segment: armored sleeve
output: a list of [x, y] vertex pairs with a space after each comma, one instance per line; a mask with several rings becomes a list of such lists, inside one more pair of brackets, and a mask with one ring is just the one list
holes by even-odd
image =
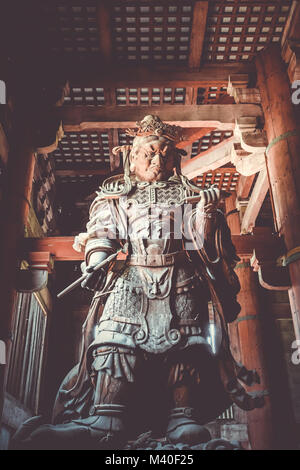
[[75, 238], [73, 248], [77, 251], [84, 251], [86, 264], [88, 264], [91, 254], [97, 251], [104, 251], [108, 253], [115, 252], [119, 245], [117, 238], [117, 234], [116, 217], [114, 213], [116, 209], [109, 199], [103, 198], [100, 193], [95, 199], [90, 207], [89, 220], [86, 226], [86, 232], [80, 234]]
[[210, 244], [208, 240], [212, 232], [209, 229], [211, 225], [212, 219], [217, 212], [217, 205], [220, 199], [221, 191], [216, 187], [213, 186], [203, 190], [199, 193], [200, 199], [194, 208], [189, 214], [189, 216], [186, 221], [188, 230], [184, 231], [188, 234], [188, 239], [192, 241], [193, 249], [202, 249], [204, 245]]

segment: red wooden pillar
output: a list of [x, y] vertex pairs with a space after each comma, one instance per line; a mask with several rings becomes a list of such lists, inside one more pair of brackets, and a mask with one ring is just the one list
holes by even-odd
[[[238, 212], [234, 212], [236, 208], [236, 194], [237, 193], [233, 192], [230, 197], [225, 199], [225, 205], [227, 218], [227, 222], [231, 232], [231, 235], [240, 235], [241, 228], [239, 216]], [[241, 362], [240, 350], [240, 346], [238, 333], [237, 322], [234, 322], [228, 325], [229, 334], [230, 338], [230, 343], [232, 352], [235, 358], [239, 362]]]
[[[0, 339], [6, 343], [6, 363], [8, 361], [11, 342], [12, 317], [15, 297], [15, 287], [18, 264], [18, 252], [19, 244], [24, 235], [24, 230], [27, 220], [30, 204], [30, 198], [32, 186], [34, 166], [35, 161], [30, 129], [26, 127], [26, 119], [20, 119], [21, 122], [15, 124], [15, 129], [8, 159], [6, 186], [3, 199], [2, 223], [1, 232], [0, 255], [1, 262], [0, 269], [0, 276], [1, 280], [0, 287], [1, 308], [0, 319]], [[5, 382], [6, 367], [0, 365], [0, 417], [2, 414], [2, 410]]]
[[[238, 263], [236, 270], [241, 286], [237, 299], [241, 306], [241, 311], [236, 321], [229, 325], [229, 330], [232, 352], [236, 360], [243, 363], [249, 369], [256, 369], [260, 376], [261, 384], [251, 388], [251, 391], [258, 390], [267, 390], [267, 373], [264, 363], [264, 357], [260, 322], [259, 315], [260, 309], [258, 292], [257, 277], [250, 265], [250, 259], [244, 258]], [[272, 433], [270, 399], [266, 397], [264, 407], [245, 413], [242, 412], [238, 415], [242, 422], [246, 422], [248, 428], [249, 442], [252, 449], [259, 450], [272, 448]], [[238, 213], [231, 213], [227, 219], [232, 235], [240, 234], [240, 222]], [[226, 213], [229, 214], [235, 207], [236, 196], [234, 192], [226, 201]]]
[[[256, 369], [260, 377], [260, 383], [251, 389], [251, 391], [259, 390], [268, 392], [267, 377], [267, 373], [264, 361], [263, 345], [260, 318], [260, 307], [258, 297], [258, 282], [256, 274], [250, 265], [250, 259], [241, 259], [236, 268], [241, 286], [237, 299], [241, 306], [241, 311], [236, 321], [237, 325], [240, 349], [241, 362], [249, 369]], [[265, 395], [265, 404], [263, 408], [257, 409], [247, 412], [247, 418], [249, 439], [252, 449], [259, 450], [273, 449], [271, 414], [271, 407], [269, 397]]]
[[287, 250], [287, 260], [292, 286], [290, 295], [296, 338], [300, 340], [300, 184], [300, 133], [291, 98], [291, 87], [285, 65], [282, 60], [279, 47], [275, 45], [266, 49], [259, 54], [256, 61], [258, 85], [260, 90], [262, 103], [265, 119], [265, 127], [269, 143], [267, 150], [267, 163], [275, 209], [276, 220], [279, 232], [284, 238]]

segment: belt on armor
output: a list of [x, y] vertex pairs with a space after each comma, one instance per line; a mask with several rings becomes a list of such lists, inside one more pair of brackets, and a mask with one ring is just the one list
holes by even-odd
[[156, 267], [169, 266], [174, 265], [176, 260], [177, 261], [180, 259], [187, 259], [186, 254], [184, 251], [172, 253], [167, 254], [153, 255], [132, 255], [128, 256], [126, 262], [130, 265], [139, 266], [143, 266], [147, 267], [152, 266]]

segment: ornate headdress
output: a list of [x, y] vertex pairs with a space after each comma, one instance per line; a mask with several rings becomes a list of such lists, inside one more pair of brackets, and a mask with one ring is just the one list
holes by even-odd
[[169, 140], [177, 143], [182, 140], [182, 128], [178, 126], [166, 124], [157, 116], [151, 115], [147, 115], [140, 121], [136, 123], [138, 127], [138, 130], [128, 129], [126, 130], [126, 134], [133, 137], [139, 137], [152, 136], [163, 137]]

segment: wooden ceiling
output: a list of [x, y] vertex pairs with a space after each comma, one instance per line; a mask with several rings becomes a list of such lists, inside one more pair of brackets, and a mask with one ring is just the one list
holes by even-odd
[[[246, 88], [250, 83], [254, 56], [269, 43], [280, 43], [291, 7], [291, 0], [213, 0], [207, 1], [177, 0], [169, 1], [95, 0], [66, 2], [62, 0], [42, 4], [53, 53], [64, 60], [68, 74], [70, 90], [60, 111], [65, 131], [65, 135], [52, 155], [55, 165], [56, 182], [63, 188], [76, 188], [83, 185], [95, 186], [112, 172], [123, 172], [118, 158], [112, 156], [112, 148], [119, 145], [128, 144], [132, 141], [124, 132], [127, 125], [134, 126], [135, 121], [151, 111], [167, 120], [181, 121], [185, 128], [186, 136], [184, 147], [189, 155], [183, 160], [193, 159], [231, 138], [237, 111], [228, 116], [233, 108], [227, 107], [227, 116], [223, 119], [215, 105], [228, 104], [237, 107], [233, 98], [227, 94], [228, 78], [234, 75], [237, 87]], [[220, 188], [232, 191], [236, 189], [240, 178], [239, 173], [228, 163], [224, 167], [206, 171], [195, 179], [199, 185], [218, 184]], [[202, 125], [195, 129], [192, 116], [187, 121], [185, 116], [194, 114]], [[206, 125], [205, 119], [220, 121], [222, 126]], [[247, 185], [243, 176], [240, 183], [250, 191], [253, 180]]]
[[[271, 42], [279, 42], [288, 16], [291, 4], [291, 0], [211, 0], [207, 2], [200, 2], [183, 0], [165, 1], [118, 1], [102, 2], [102, 6], [95, 0], [80, 2], [75, 0], [71, 2], [49, 2], [44, 5], [47, 14], [49, 31], [53, 34], [52, 49], [58, 53], [80, 56], [100, 54], [104, 47], [110, 49], [115, 61], [122, 63], [165, 63], [186, 65], [190, 63], [190, 53], [197, 54], [194, 50], [195, 32], [197, 37], [197, 46], [199, 46], [199, 35], [203, 35], [203, 62], [224, 62], [251, 61], [257, 52]], [[107, 37], [99, 41], [100, 33]]]

